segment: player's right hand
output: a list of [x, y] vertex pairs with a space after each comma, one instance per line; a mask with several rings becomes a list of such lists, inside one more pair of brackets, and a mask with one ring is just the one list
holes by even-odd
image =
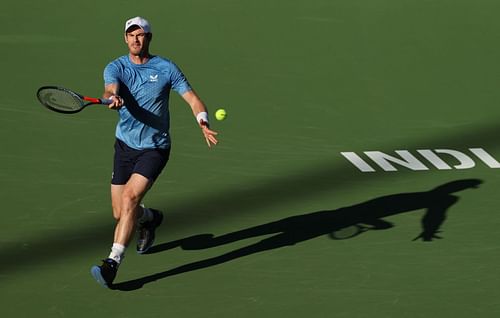
[[113, 101], [112, 103], [108, 105], [109, 109], [113, 109], [117, 110], [121, 108], [122, 107], [124, 103], [123, 98], [117, 95], [113, 95], [108, 98]]

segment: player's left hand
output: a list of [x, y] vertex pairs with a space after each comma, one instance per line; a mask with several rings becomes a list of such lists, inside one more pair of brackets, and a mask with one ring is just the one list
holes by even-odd
[[216, 137], [214, 136], [218, 135], [218, 133], [214, 131], [209, 129], [208, 125], [200, 125], [202, 130], [202, 132], [207, 143], [208, 147], [210, 147], [213, 145], [217, 145], [218, 141]]

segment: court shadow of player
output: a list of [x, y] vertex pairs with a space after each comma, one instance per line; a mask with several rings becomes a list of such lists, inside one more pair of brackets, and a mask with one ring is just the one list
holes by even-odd
[[[421, 221], [422, 231], [414, 240], [431, 241], [435, 238], [439, 238], [437, 234], [446, 217], [447, 210], [458, 201], [459, 197], [452, 194], [470, 188], [477, 188], [483, 181], [476, 179], [466, 179], [447, 183], [425, 192], [404, 193], [384, 196], [354, 205], [333, 210], [320, 211], [306, 214], [298, 215], [215, 237], [211, 234], [203, 234], [166, 243], [153, 247], [150, 253], [155, 253], [178, 247], [188, 250], [199, 250], [228, 244], [245, 239], [263, 236], [268, 236], [260, 241], [218, 256], [187, 264], [165, 271], [134, 280], [115, 284], [113, 289], [128, 291], [141, 288], [145, 284], [168, 277], [221, 264], [242, 257], [265, 251], [292, 245], [324, 235], [330, 235], [335, 238], [334, 234], [350, 227], [354, 227], [360, 229], [383, 230], [393, 227], [392, 223], [383, 220], [383, 218], [407, 212], [426, 209]], [[356, 231], [351, 237], [364, 231]]]

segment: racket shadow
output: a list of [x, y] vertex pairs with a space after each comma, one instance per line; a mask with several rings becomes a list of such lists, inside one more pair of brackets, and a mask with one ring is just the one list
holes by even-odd
[[115, 284], [112, 289], [126, 291], [140, 289], [146, 284], [172, 276], [218, 265], [242, 257], [303, 242], [324, 235], [330, 235], [333, 239], [332, 234], [347, 227], [367, 225], [369, 229], [379, 230], [392, 228], [393, 224], [382, 219], [389, 216], [423, 209], [427, 209], [421, 220], [422, 231], [414, 240], [431, 241], [436, 238], [441, 238], [436, 235], [446, 218], [446, 211], [460, 199], [453, 193], [470, 188], [477, 188], [483, 181], [476, 179], [465, 179], [444, 184], [429, 191], [397, 194], [380, 197], [351, 206], [332, 210], [319, 211], [290, 217], [218, 236], [210, 234], [202, 234], [158, 245], [151, 249], [149, 253], [158, 253], [173, 248], [180, 247], [185, 250], [200, 250], [224, 245], [250, 238], [273, 235], [255, 243], [218, 256], [187, 264], [165, 271], [133, 280]]

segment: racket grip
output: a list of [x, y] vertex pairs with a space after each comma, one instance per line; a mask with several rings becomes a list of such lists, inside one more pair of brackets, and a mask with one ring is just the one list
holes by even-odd
[[100, 100], [101, 104], [106, 105], [110, 105], [113, 101], [112, 99], [102, 99]]

